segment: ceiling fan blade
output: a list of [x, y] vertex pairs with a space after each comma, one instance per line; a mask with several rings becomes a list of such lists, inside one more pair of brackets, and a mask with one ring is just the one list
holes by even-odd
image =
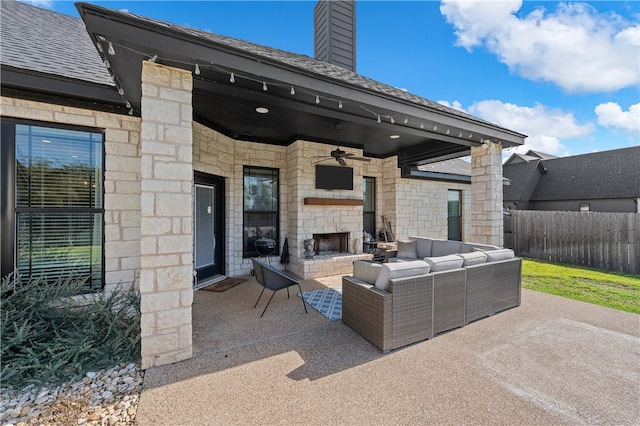
[[347, 160], [352, 160], [365, 162], [369, 162], [372, 160], [369, 158], [359, 157], [351, 156], [347, 158], [349, 159]]
[[337, 162], [339, 163], [341, 167], [345, 167], [347, 165], [345, 161], [341, 158], [336, 158]]

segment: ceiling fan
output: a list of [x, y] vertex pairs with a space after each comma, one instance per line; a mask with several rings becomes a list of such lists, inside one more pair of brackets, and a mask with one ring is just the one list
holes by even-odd
[[334, 158], [338, 162], [341, 167], [345, 167], [347, 164], [345, 159], [359, 161], [368, 162], [372, 161], [368, 158], [360, 157], [352, 153], [347, 152], [341, 149], [339, 145], [339, 134], [342, 124], [338, 123], [335, 125], [337, 132], [336, 149], [330, 152], [329, 156], [322, 158]]

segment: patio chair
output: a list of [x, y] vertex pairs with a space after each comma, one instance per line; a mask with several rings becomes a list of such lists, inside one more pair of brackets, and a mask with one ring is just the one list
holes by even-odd
[[263, 288], [254, 306], [255, 309], [266, 288], [273, 292], [261, 315], [262, 318], [274, 296], [277, 291], [286, 288], [288, 298], [290, 298], [289, 291], [289, 287], [297, 285], [300, 291], [301, 296], [305, 313], [308, 313], [302, 290], [298, 281], [291, 276], [287, 275], [271, 266], [260, 261], [258, 259], [252, 258], [253, 267], [256, 279]]

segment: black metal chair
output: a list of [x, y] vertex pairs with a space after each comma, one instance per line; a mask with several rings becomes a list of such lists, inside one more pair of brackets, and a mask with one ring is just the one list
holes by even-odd
[[276, 269], [271, 266], [260, 261], [258, 259], [252, 258], [253, 267], [256, 279], [263, 288], [257, 301], [254, 306], [255, 309], [266, 288], [273, 292], [260, 317], [262, 317], [274, 296], [277, 291], [286, 288], [288, 297], [290, 299], [289, 291], [289, 287], [297, 285], [300, 291], [305, 313], [308, 313], [302, 290], [298, 281], [292, 277]]

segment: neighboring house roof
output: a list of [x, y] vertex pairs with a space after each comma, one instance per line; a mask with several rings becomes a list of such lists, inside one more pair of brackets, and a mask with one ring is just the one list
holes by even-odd
[[541, 179], [531, 197], [532, 201], [555, 200], [588, 199], [640, 198], [640, 146], [553, 159], [544, 161], [547, 172]]
[[403, 167], [401, 171], [401, 176], [406, 178], [463, 183], [471, 184], [471, 162], [458, 158], [454, 158], [448, 160], [409, 167]]
[[640, 146], [566, 157], [552, 157], [544, 156], [528, 161], [513, 162], [503, 166], [503, 174], [511, 181], [511, 185], [504, 188], [503, 198], [505, 202], [522, 201], [538, 201], [635, 198], [640, 197]]
[[102, 85], [114, 86], [113, 81], [97, 51], [87, 34], [84, 24], [81, 19], [15, 1], [1, 1], [0, 34], [2, 41], [0, 48], [0, 61], [2, 65], [44, 74], [66, 77], [70, 79], [81, 80]]
[[503, 177], [509, 180], [509, 185], [503, 186], [503, 202], [518, 202], [524, 200], [528, 200], [542, 173], [541, 167], [541, 159], [532, 157], [530, 161], [521, 161], [503, 165]]
[[557, 158], [559, 157], [550, 154], [544, 153], [539, 151], [529, 150], [525, 155], [530, 157], [539, 158], [544, 160]]
[[548, 154], [537, 151], [530, 150], [524, 154], [514, 153], [505, 161], [503, 165], [513, 164], [520, 162], [529, 162], [538, 160], [543, 159], [543, 160], [552, 159], [558, 157]]
[[454, 174], [466, 176], [471, 176], [471, 166], [470, 162], [457, 158], [453, 159], [439, 162], [426, 164], [418, 166], [419, 170], [427, 172], [439, 173]]

